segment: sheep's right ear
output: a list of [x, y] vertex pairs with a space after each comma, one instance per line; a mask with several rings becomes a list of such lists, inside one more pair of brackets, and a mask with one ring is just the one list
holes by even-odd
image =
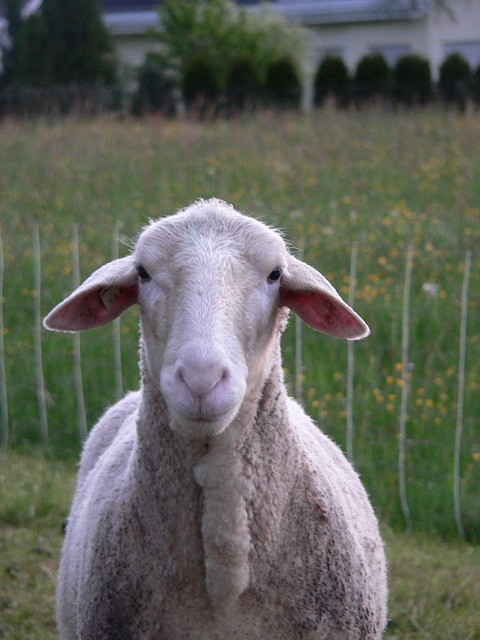
[[355, 340], [366, 337], [370, 332], [369, 328], [363, 320], [350, 306], [345, 303], [331, 284], [323, 275], [310, 266], [292, 256], [289, 256], [288, 265], [282, 276], [280, 303], [288, 307], [295, 313], [307, 324], [316, 330], [333, 336], [350, 340]]
[[137, 274], [132, 256], [128, 256], [106, 264], [96, 271], [68, 297], [54, 308], [46, 317], [43, 323], [44, 327], [50, 330], [68, 332], [90, 329], [104, 325], [110, 322], [120, 315], [123, 311], [137, 302]]

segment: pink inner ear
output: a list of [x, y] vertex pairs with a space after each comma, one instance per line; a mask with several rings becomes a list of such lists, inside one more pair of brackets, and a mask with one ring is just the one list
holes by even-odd
[[281, 294], [281, 304], [288, 307], [295, 313], [307, 324], [316, 330], [337, 337], [351, 339], [362, 337], [368, 335], [368, 328], [355, 312], [342, 302], [336, 302], [332, 297], [317, 291], [302, 294], [282, 289]]
[[137, 302], [137, 286], [134, 284], [119, 288], [118, 293], [110, 298], [108, 308], [104, 304], [101, 295], [102, 289], [96, 288], [67, 300], [59, 305], [46, 319], [46, 327], [61, 331], [76, 331], [94, 328], [107, 324], [120, 315], [123, 311]]

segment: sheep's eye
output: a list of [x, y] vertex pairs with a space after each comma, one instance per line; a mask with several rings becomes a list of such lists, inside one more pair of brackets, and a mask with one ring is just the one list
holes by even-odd
[[139, 276], [139, 278], [143, 281], [148, 281], [152, 278], [151, 277], [146, 270], [141, 264], [137, 268], [137, 272]]
[[278, 266], [277, 268], [273, 269], [269, 275], [267, 279], [268, 283], [272, 283], [276, 281], [278, 281], [281, 276], [281, 270]]

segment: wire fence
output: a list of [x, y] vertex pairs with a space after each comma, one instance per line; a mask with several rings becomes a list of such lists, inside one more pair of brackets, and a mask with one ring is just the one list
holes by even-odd
[[[410, 305], [412, 277], [415, 268], [413, 246], [408, 246], [405, 258], [401, 328], [401, 395], [396, 437], [397, 465], [396, 473], [400, 505], [406, 529], [413, 529], [413, 523], [408, 492], [408, 476], [417, 472], [407, 462], [409, 442], [408, 417], [411, 400], [410, 352], [412, 337], [410, 330]], [[458, 361], [455, 366], [457, 371], [456, 420], [452, 427], [454, 438], [453, 457], [450, 468], [443, 468], [441, 473], [451, 475], [453, 515], [457, 533], [460, 538], [466, 538], [461, 499], [465, 468], [462, 464], [462, 441], [464, 426], [465, 370], [467, 358], [469, 282], [472, 265], [472, 253], [468, 250], [465, 260], [461, 290], [461, 312], [458, 321]], [[46, 442], [50, 439], [48, 389], [53, 380], [65, 375], [64, 370], [51, 366], [45, 371], [43, 356], [45, 340], [42, 328], [42, 265], [41, 234], [38, 224], [33, 224], [31, 230], [31, 249], [34, 286], [32, 316], [21, 320], [32, 325], [38, 432], [41, 440]], [[4, 326], [5, 309], [16, 304], [14, 297], [5, 295], [4, 284], [6, 275], [5, 271], [2, 232], [0, 226], [0, 372], [1, 440], [3, 447], [8, 448], [11, 434], [9, 406], [22, 401], [16, 397], [15, 379], [8, 379], [7, 371], [15, 370], [8, 363], [9, 354], [5, 349], [6, 330]], [[72, 341], [73, 394], [76, 406], [78, 440], [83, 442], [87, 436], [87, 408], [90, 389], [86, 391], [82, 367], [92, 368], [96, 364], [82, 356], [81, 335], [76, 333], [67, 338]], [[344, 439], [347, 456], [353, 463], [357, 462], [354, 442], [357, 429], [355, 422], [355, 393], [359, 374], [355, 370], [355, 343], [349, 342], [347, 347]], [[305, 399], [302, 326], [297, 319], [292, 340], [295, 367], [294, 392], [300, 402]], [[124, 386], [122, 370], [122, 332], [119, 319], [112, 325], [112, 337], [114, 396], [117, 400], [122, 396]], [[78, 225], [71, 228], [71, 263], [72, 283], [75, 288], [80, 282], [80, 243]], [[358, 262], [358, 243], [354, 242], [351, 248], [348, 301], [354, 304]], [[123, 225], [120, 221], [115, 227], [111, 243], [111, 258], [119, 257], [119, 236]], [[72, 396], [72, 388], [65, 391]]]

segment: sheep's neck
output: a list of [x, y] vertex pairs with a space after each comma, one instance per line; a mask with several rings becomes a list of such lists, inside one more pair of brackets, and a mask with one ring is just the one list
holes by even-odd
[[[143, 466], [143, 480], [151, 497], [153, 484], [157, 491], [157, 499], [162, 506], [161, 518], [174, 518], [170, 524], [164, 522], [164, 531], [175, 530], [178, 539], [178, 528], [174, 528], [174, 519], [183, 505], [191, 510], [190, 531], [201, 531], [201, 537], [193, 546], [192, 552], [203, 556], [204, 580], [210, 602], [219, 616], [228, 619], [240, 602], [240, 597], [251, 585], [252, 527], [261, 527], [263, 536], [270, 545], [279, 532], [280, 519], [275, 519], [269, 503], [266, 515], [263, 503], [266, 497], [275, 494], [277, 514], [282, 512], [281, 496], [287, 497], [289, 492], [284, 485], [291, 483], [297, 464], [293, 459], [295, 448], [289, 446], [290, 433], [281, 434], [282, 426], [288, 424], [285, 387], [279, 358], [274, 364], [262, 389], [250, 394], [232, 425], [220, 436], [200, 440], [181, 437], [169, 428], [164, 399], [159, 395], [144, 387], [145, 417], [151, 426], [145, 434], [139, 426], [140, 459]], [[185, 532], [184, 549], [192, 546], [191, 534]], [[166, 468], [171, 469], [175, 477], [166, 477], [161, 471]]]

